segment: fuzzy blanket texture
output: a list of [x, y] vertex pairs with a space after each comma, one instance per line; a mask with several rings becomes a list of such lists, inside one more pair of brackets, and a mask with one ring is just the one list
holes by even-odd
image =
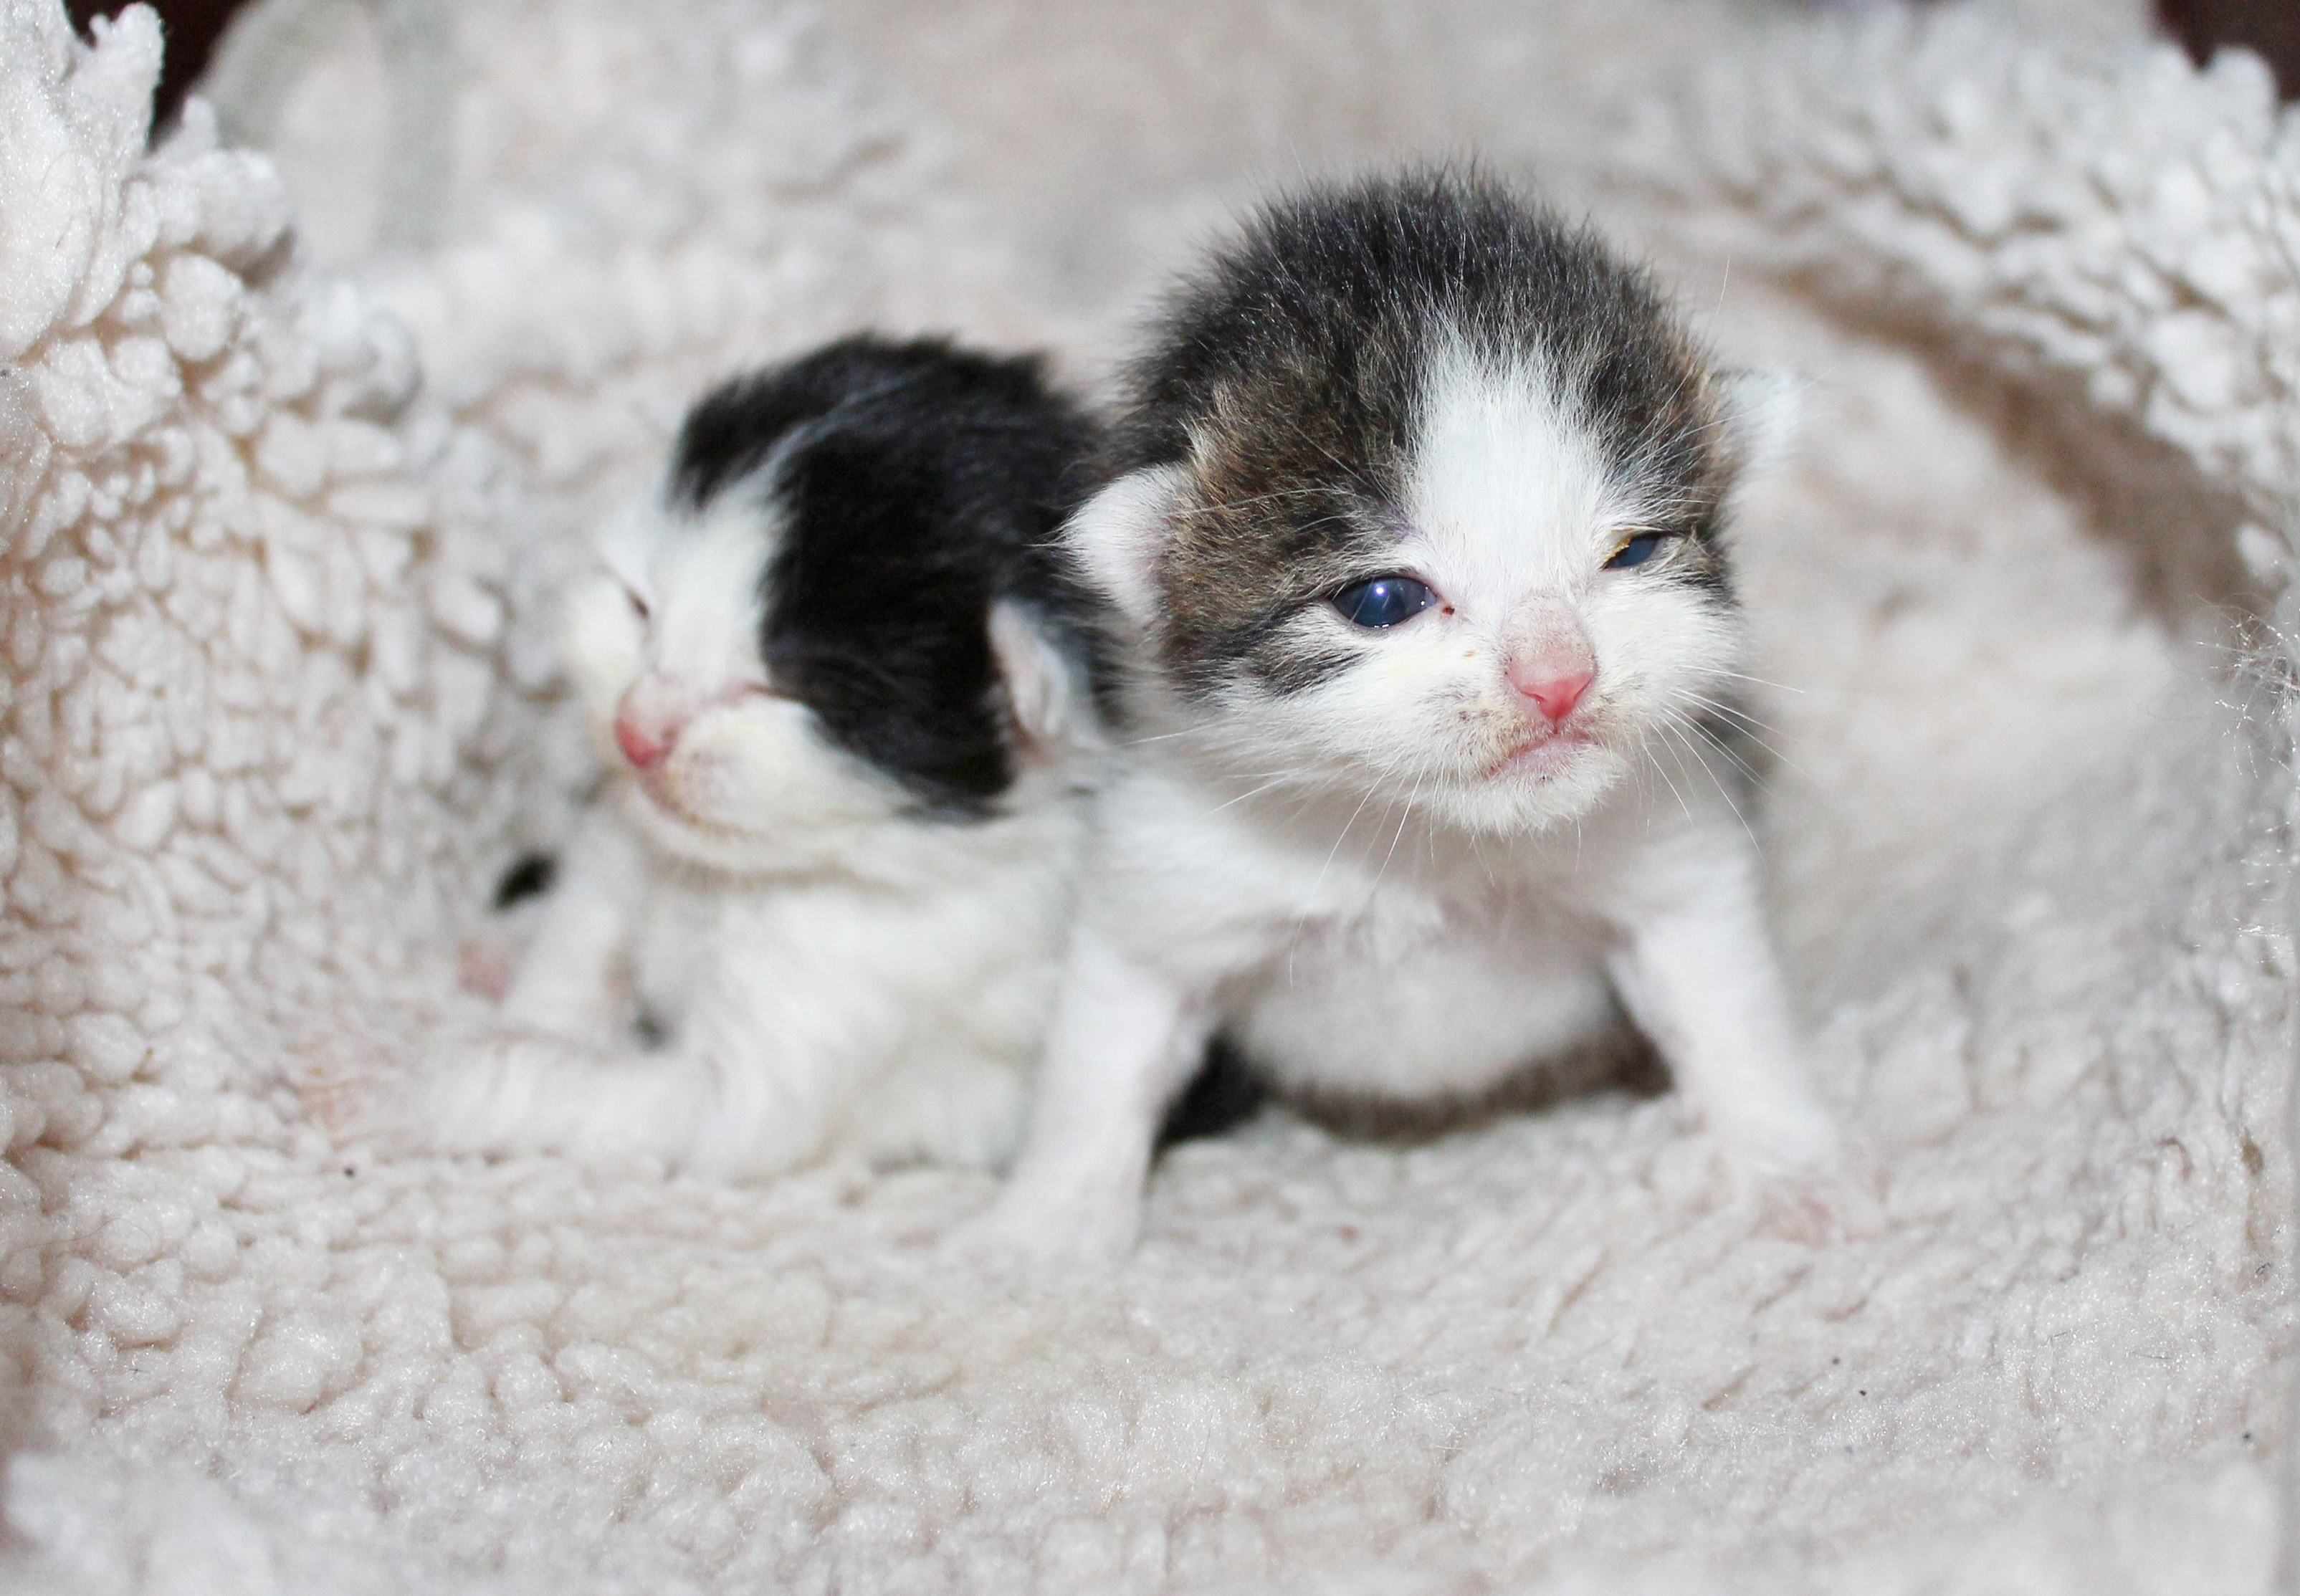
[[[782, 0], [476, 0], [454, 9], [453, 174], [424, 248], [379, 245], [391, 143], [384, 54], [354, 25], [280, 106], [269, 156], [222, 146], [204, 107], [146, 149], [160, 29], [141, 10], [78, 43], [55, 0], [0, 0], [0, 1343], [15, 1375], [0, 1578], [30, 1592], [2251, 1592], [2271, 1582], [2292, 1342], [2290, 725], [2300, 495], [2300, 131], [2246, 58], [2197, 72], [2115, 8], [1998, 4], [1840, 17], [1770, 15], [1754, 0], [1348, 0], [1137, 7], [853, 0], [821, 15]], [[1053, 346], [1091, 385], [1146, 286], [1258, 185], [1402, 153], [1465, 153], [1541, 179], [1654, 257], [1732, 358], [1796, 364], [1814, 380], [1803, 461], [1752, 506], [1740, 542], [1780, 769], [1762, 821], [1778, 921], [1829, 1089], [1878, 1174], [1891, 1225], [1872, 1240], [1804, 1246], [1720, 1202], [1704, 1143], [1672, 1100], [1600, 1095], [1407, 1146], [1346, 1141], [1274, 1113], [1161, 1168], [1139, 1256], [1114, 1274], [1001, 1287], [921, 1267], [925, 1244], [988, 1197], [983, 1176], [824, 1168], [750, 1189], [554, 1160], [379, 1160], [312, 1125], [288, 1082], [316, 1049], [407, 1052], [462, 1016], [454, 959], [502, 864], [563, 825], [586, 769], [552, 659], [551, 598], [592, 516], [651, 467], [684, 401], [709, 378], [862, 323]]]

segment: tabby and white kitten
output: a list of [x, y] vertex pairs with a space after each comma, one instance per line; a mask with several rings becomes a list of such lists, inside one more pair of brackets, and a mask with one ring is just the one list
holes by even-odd
[[1754, 850], [1729, 795], [1693, 753], [1706, 717], [1730, 717], [1745, 636], [1721, 540], [1737, 485], [1777, 446], [1787, 383], [1718, 371], [1646, 278], [1583, 232], [1494, 184], [1438, 173], [1311, 193], [1266, 210], [1178, 293], [1132, 375], [1109, 483], [1068, 526], [1067, 543], [1132, 634], [1121, 688], [1126, 744], [1104, 790], [1029, 1143], [999, 1201], [954, 1241], [959, 1253], [1107, 1258], [1131, 1244], [1157, 1116], [1212, 1040], [1286, 1093], [1400, 1104], [1471, 1100], [1631, 1018], [1652, 1042], [1738, 1171], [1796, 1195], [1786, 1211], [1825, 1225], [1867, 1206], [1858, 1191], [1829, 1179], [1839, 1140], [1810, 1082], [1761, 916]]
[[596, 572], [571, 594], [565, 654], [610, 769], [606, 790], [567, 848], [491, 1035], [406, 1079], [322, 1082], [321, 1109], [344, 1129], [439, 1151], [639, 1152], [721, 1176], [763, 1176], [827, 1153], [996, 1164], [1015, 1146], [1053, 994], [1083, 827], [1080, 754], [1099, 743], [1087, 603], [1052, 545], [1095, 439], [1088, 420], [1042, 381], [1035, 362], [858, 337], [717, 389], [688, 416], [662, 486], [604, 528]]

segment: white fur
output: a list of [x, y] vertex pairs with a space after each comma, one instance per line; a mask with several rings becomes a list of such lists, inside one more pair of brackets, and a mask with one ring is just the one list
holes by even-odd
[[[750, 491], [727, 491], [700, 517], [674, 517], [649, 498], [609, 524], [600, 538], [601, 569], [570, 597], [566, 657], [613, 776], [564, 858], [556, 889], [503, 1004], [500, 1028], [384, 1101], [338, 1097], [341, 1118], [439, 1151], [642, 1152], [708, 1174], [761, 1176], [836, 1151], [881, 1162], [922, 1158], [991, 1165], [1012, 1152], [1046, 1018], [1082, 820], [1066, 757], [1089, 727], [1065, 661], [1021, 610], [1002, 605], [988, 618], [1021, 753], [1016, 786], [994, 818], [971, 823], [921, 819], [896, 783], [825, 743], [804, 706], [774, 693], [754, 643], [773, 510]], [[653, 771], [635, 772], [614, 742], [617, 716], [679, 728], [671, 751]], [[633, 1036], [641, 1015], [669, 1031], [660, 1050], [642, 1050]]]
[[[1603, 569], [1653, 509], [1622, 490], [1548, 373], [1483, 365], [1455, 349], [1434, 364], [1395, 568], [1429, 580], [1442, 602], [1397, 627], [1369, 632], [1322, 607], [1296, 620], [1357, 650], [1357, 663], [1307, 691], [1275, 696], [1241, 677], [1207, 706], [1185, 702], [1151, 669], [1138, 671], [1136, 739], [1099, 802], [1098, 832], [1029, 1143], [1000, 1202], [959, 1245], [1057, 1256], [1106, 1256], [1131, 1243], [1148, 1149], [1163, 1106], [1220, 1028], [1284, 1085], [1408, 1101], [1475, 1094], [1613, 1021], [1616, 996], [1654, 1042], [1744, 1176], [1818, 1176], [1837, 1158], [1838, 1136], [1811, 1088], [1756, 902], [1754, 846], [1723, 786], [1704, 763], [1688, 713], [1730, 685], [1743, 639], [1729, 604], [1662, 577], [1674, 545], [1638, 569]], [[1154, 560], [1186, 478], [1171, 469], [1116, 484], [1074, 523], [1095, 576], [1146, 628], [1155, 626]], [[1504, 673], [1512, 661], [1582, 662], [1596, 673], [1573, 718], [1586, 741], [1540, 736]]]

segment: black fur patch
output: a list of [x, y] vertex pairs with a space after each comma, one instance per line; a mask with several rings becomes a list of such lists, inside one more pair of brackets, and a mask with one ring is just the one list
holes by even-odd
[[1035, 358], [994, 358], [933, 339], [900, 343], [860, 335], [721, 387], [694, 407], [678, 440], [671, 481], [674, 506], [698, 511], [731, 486], [770, 465], [784, 536], [762, 578], [762, 657], [778, 687], [810, 707], [829, 741], [903, 782], [929, 812], [956, 818], [982, 816], [1013, 775], [1004, 711], [986, 626], [994, 600], [1017, 599], [1036, 611], [1103, 692], [1104, 669], [1091, 604], [1054, 539], [1058, 528], [1080, 501], [1098, 435], [1083, 411], [1049, 387]]
[[498, 879], [492, 898], [492, 907], [499, 913], [527, 899], [549, 893], [555, 882], [558, 868], [556, 858], [542, 852], [521, 854]]
[[1348, 662], [1305, 645], [1303, 612], [1350, 580], [1378, 573], [1396, 533], [1430, 355], [1452, 337], [1476, 353], [1555, 369], [1624, 487], [1670, 508], [1661, 529], [1684, 534], [1695, 545], [1671, 568], [1679, 579], [1721, 586], [1725, 570], [1712, 536], [1730, 475], [1705, 358], [1642, 271], [1615, 260], [1595, 237], [1494, 182], [1439, 170], [1310, 192], [1271, 206], [1174, 295], [1129, 377], [1130, 403], [1114, 434], [1110, 474], [1179, 462], [1188, 467], [1191, 486], [1164, 559], [1159, 653], [1185, 688], [1208, 694], [1242, 670], [1276, 692], [1300, 690]]

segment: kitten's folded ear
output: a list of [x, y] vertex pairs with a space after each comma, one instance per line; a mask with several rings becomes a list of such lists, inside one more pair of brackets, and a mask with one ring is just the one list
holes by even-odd
[[1027, 758], [1048, 758], [1090, 730], [1093, 720], [1091, 707], [1081, 707], [1087, 691], [1071, 660], [1052, 641], [1040, 619], [1025, 606], [1004, 599], [992, 606], [988, 624], [990, 644], [1020, 751]]
[[1783, 369], [1760, 368], [1723, 370], [1713, 380], [1721, 412], [1721, 422], [1736, 455], [1738, 480], [1745, 485], [1781, 467], [1792, 457], [1805, 419], [1807, 380], [1796, 372]]
[[1158, 558], [1169, 537], [1169, 520], [1180, 498], [1186, 478], [1179, 466], [1159, 466], [1135, 471], [1111, 484], [1086, 503], [1064, 527], [1062, 538], [1077, 561], [1083, 578], [1134, 627], [1147, 627], [1155, 613], [1155, 574]]

